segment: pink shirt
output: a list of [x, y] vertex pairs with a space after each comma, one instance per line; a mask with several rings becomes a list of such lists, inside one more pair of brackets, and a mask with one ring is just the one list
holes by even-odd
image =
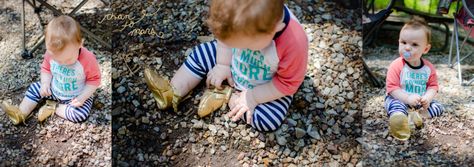
[[280, 37], [275, 40], [277, 48], [277, 52], [279, 60], [278, 68], [276, 74], [273, 78], [272, 81], [276, 88], [281, 92], [286, 95], [291, 95], [295, 93], [303, 81], [307, 70], [308, 54], [308, 40], [305, 32], [300, 24], [296, 20], [290, 19], [289, 25], [281, 35]]
[[428, 89], [438, 90], [438, 84], [436, 71], [433, 65], [426, 59], [422, 59], [422, 64], [418, 67], [414, 67], [405, 62], [403, 58], [399, 57], [391, 63], [387, 73], [386, 82], [386, 93], [389, 94], [393, 91], [397, 89], [401, 89], [405, 92], [411, 94], [417, 93], [421, 96], [425, 94]]
[[45, 53], [43, 62], [41, 66], [41, 72], [48, 73], [52, 75], [51, 89], [53, 94], [62, 100], [68, 100], [77, 97], [82, 91], [86, 85], [90, 85], [99, 86], [101, 77], [100, 72], [99, 66], [96, 59], [94, 54], [86, 49], [87, 48], [82, 47], [79, 54], [78, 59], [74, 64], [68, 65], [62, 65], [58, 63], [52, 59], [50, 54]]

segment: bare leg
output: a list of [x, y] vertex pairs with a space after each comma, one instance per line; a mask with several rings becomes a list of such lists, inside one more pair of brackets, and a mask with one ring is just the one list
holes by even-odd
[[421, 109], [419, 112], [422, 117], [425, 118], [430, 118], [431, 117], [427, 109], [425, 110], [426, 109]]
[[36, 107], [37, 103], [33, 101], [26, 97], [25, 96], [19, 106], [20, 112], [21, 110], [22, 115], [27, 116], [31, 113], [34, 108]]
[[182, 97], [189, 93], [192, 89], [198, 85], [201, 80], [201, 79], [198, 78], [190, 73], [186, 68], [184, 64], [178, 69], [178, 70], [175, 74], [171, 80], [171, 84], [175, 89], [175, 94], [180, 95], [178, 96]]
[[66, 115], [65, 117], [65, 112], [67, 105], [65, 104], [58, 104], [57, 108], [56, 106], [56, 112], [55, 110], [56, 115], [60, 116], [62, 118], [67, 120]]

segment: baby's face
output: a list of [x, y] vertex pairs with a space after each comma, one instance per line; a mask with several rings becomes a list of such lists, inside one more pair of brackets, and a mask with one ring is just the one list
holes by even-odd
[[416, 29], [409, 28], [401, 30], [399, 40], [399, 53], [406, 61], [410, 62], [414, 60], [419, 60], [422, 55], [422, 54], [426, 54], [429, 50], [431, 46], [428, 42], [427, 40], [426, 33], [421, 29]]
[[235, 35], [225, 40], [220, 41], [228, 47], [232, 48], [247, 49], [256, 50], [260, 50], [266, 47], [270, 44], [273, 39], [274, 34], [262, 34], [254, 36]]
[[67, 44], [62, 51], [59, 51], [53, 52], [49, 49], [47, 49], [47, 52], [51, 55], [52, 59], [62, 65], [70, 65], [75, 63], [78, 58], [79, 54], [79, 50], [81, 47], [81, 45], [79, 44], [74, 44], [70, 43], [72, 44]]

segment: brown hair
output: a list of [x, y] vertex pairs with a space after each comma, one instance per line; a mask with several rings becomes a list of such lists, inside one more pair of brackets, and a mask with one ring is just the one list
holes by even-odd
[[215, 35], [217, 39], [224, 40], [235, 34], [252, 36], [259, 34], [268, 34], [272, 32], [280, 19], [283, 17], [284, 0], [212, 0], [210, 7], [209, 15], [207, 22], [211, 32]]
[[81, 44], [82, 36], [81, 37], [80, 25], [71, 17], [66, 15], [62, 15], [55, 18], [50, 21], [47, 26], [45, 33], [45, 37], [46, 47], [52, 51], [62, 51], [67, 44], [73, 43], [77, 44]]
[[405, 23], [403, 27], [402, 26], [402, 30], [407, 29], [421, 29], [424, 31], [427, 38], [427, 41], [429, 45], [431, 42], [431, 29], [427, 23], [423, 18], [417, 16], [413, 16], [411, 20]]

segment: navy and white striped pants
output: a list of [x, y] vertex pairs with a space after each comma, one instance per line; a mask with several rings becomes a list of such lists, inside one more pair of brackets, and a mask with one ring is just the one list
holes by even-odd
[[39, 82], [34, 82], [36, 83], [31, 84], [27, 91], [25, 96], [29, 99], [37, 103], [39, 103], [40, 100], [44, 98], [46, 99], [58, 101], [61, 104], [66, 104], [65, 115], [67, 119], [68, 120], [75, 123], [84, 121], [88, 118], [93, 103], [92, 102], [92, 97], [91, 97], [85, 101], [83, 105], [80, 107], [75, 107], [69, 104], [70, 100], [62, 100], [58, 99], [53, 93], [51, 96], [41, 97], [40, 93], [40, 89], [41, 85]]
[[[401, 112], [405, 114], [406, 115], [408, 115], [408, 108], [412, 108], [409, 105], [405, 104], [399, 100], [392, 97], [393, 96], [388, 95], [385, 99], [385, 108], [389, 117], [394, 113], [397, 112]], [[430, 116], [432, 117], [439, 116], [444, 112], [444, 108], [441, 103], [438, 102], [434, 100], [430, 103], [428, 110]]]
[[[253, 115], [251, 126], [260, 131], [274, 131], [278, 129], [286, 117], [288, 110], [292, 100], [292, 96], [286, 96], [281, 98], [274, 101], [269, 102], [260, 104], [256, 106]], [[203, 79], [211, 69], [215, 66], [216, 62], [216, 41], [211, 42], [203, 43], [194, 47], [192, 52], [187, 58], [184, 64], [187, 69], [195, 76], [198, 78]], [[246, 114], [243, 114], [243, 120], [246, 121]]]

